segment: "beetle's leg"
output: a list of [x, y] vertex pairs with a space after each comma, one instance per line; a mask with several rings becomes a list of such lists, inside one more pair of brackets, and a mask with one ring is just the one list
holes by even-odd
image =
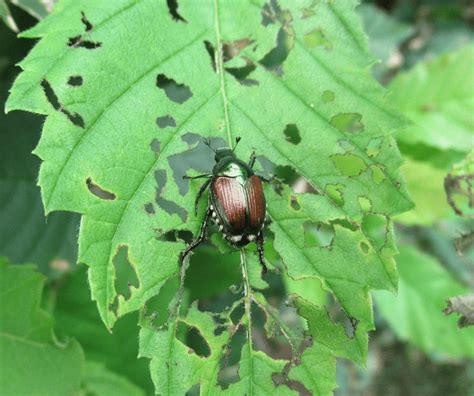
[[254, 165], [256, 160], [256, 156], [255, 151], [253, 151], [250, 157], [249, 162], [249, 167], [252, 168], [253, 168]]
[[195, 215], [197, 215], [198, 209], [198, 204], [201, 197], [204, 192], [208, 187], [212, 179], [209, 178], [200, 188], [200, 190], [199, 190], [195, 200]]
[[265, 260], [264, 255], [264, 238], [262, 232], [260, 231], [257, 236], [256, 240], [257, 250], [259, 258], [259, 261], [262, 266], [262, 276], [266, 274], [268, 270]]
[[208, 208], [204, 219], [201, 225], [200, 231], [198, 236], [184, 251], [181, 256], [181, 265], [184, 265], [184, 262], [186, 258], [190, 253], [190, 252], [198, 246], [206, 237], [209, 224], [209, 220], [211, 216], [211, 212], [212, 212], [210, 208]]
[[265, 174], [261, 172], [256, 171], [255, 174], [256, 175], [264, 182], [270, 183], [275, 181], [278, 179], [272, 174]]
[[213, 175], [205, 174], [201, 174], [203, 175], [191, 176], [185, 175], [184, 174], [183, 179], [192, 180], [202, 178], [209, 178]]

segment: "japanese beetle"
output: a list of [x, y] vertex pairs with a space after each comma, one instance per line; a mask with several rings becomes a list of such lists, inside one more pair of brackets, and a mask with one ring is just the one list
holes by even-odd
[[[203, 193], [210, 187], [208, 206], [198, 237], [183, 251], [181, 258], [183, 262], [189, 253], [199, 245], [206, 237], [210, 220], [214, 221], [226, 239], [233, 247], [238, 248], [242, 247], [253, 241], [256, 241], [259, 260], [266, 271], [264, 256], [264, 241], [262, 230], [266, 214], [266, 203], [262, 185], [262, 178], [253, 171], [256, 158], [255, 153], [252, 154], [248, 163], [241, 160], [235, 155], [234, 151], [241, 138], [237, 138], [234, 149], [224, 148], [215, 149], [215, 164], [212, 170], [212, 174], [206, 174], [192, 177], [184, 176], [189, 179], [207, 178], [206, 182], [202, 185], [196, 197], [195, 204], [195, 212], [197, 213], [198, 203]], [[205, 144], [211, 148], [210, 142], [206, 139]]]

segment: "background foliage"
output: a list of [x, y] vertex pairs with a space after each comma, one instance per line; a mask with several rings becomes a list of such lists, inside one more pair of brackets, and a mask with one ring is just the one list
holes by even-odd
[[[447, 202], [443, 181], [468, 152], [473, 129], [472, 110], [472, 56], [469, 7], [449, 2], [421, 2], [417, 8], [401, 1], [385, 5], [389, 13], [368, 3], [358, 8], [369, 35], [369, 47], [382, 62], [373, 69], [374, 75], [392, 90], [393, 107], [402, 110], [415, 124], [395, 137], [406, 160], [402, 167], [417, 208], [398, 217], [396, 225], [402, 253], [397, 259], [400, 279], [398, 298], [386, 292], [375, 292], [377, 330], [371, 337], [368, 370], [360, 369], [343, 359], [338, 364], [338, 393], [343, 394], [383, 390], [397, 394], [465, 394], [474, 382], [466, 359], [472, 358], [472, 329], [457, 330], [455, 318], [440, 315], [446, 297], [467, 291], [472, 286], [472, 248], [462, 245], [462, 257], [455, 250], [453, 239], [472, 230], [472, 223], [455, 214]], [[47, 342], [64, 348], [64, 340], [74, 337], [71, 345], [76, 349], [76, 363], [83, 368], [74, 370], [68, 383], [90, 394], [149, 394], [153, 392], [147, 357], [155, 357], [160, 349], [159, 339], [141, 344], [141, 359], [134, 359], [138, 352], [138, 319], [142, 324], [142, 340], [150, 340], [145, 323], [162, 324], [162, 318], [149, 316], [154, 309], [170, 300], [177, 285], [175, 280], [167, 282], [157, 301], [148, 301], [146, 311], [126, 315], [117, 322], [111, 336], [105, 329], [89, 296], [84, 267], [74, 268], [78, 218], [67, 213], [50, 213], [46, 224], [38, 189], [34, 185], [38, 169], [38, 160], [29, 153], [37, 144], [42, 118], [15, 112], [1, 118], [2, 159], [0, 209], [2, 218], [0, 252], [16, 263], [35, 262], [47, 277], [42, 303], [44, 310], [55, 317], [56, 335]], [[233, 302], [218, 292], [240, 281], [239, 255], [225, 255], [225, 271], [221, 262], [215, 267], [202, 265], [224, 257], [209, 246], [194, 256], [188, 273], [185, 301], [200, 299], [208, 309], [222, 309], [219, 305]], [[323, 320], [315, 305], [294, 296], [291, 307], [285, 308], [283, 301], [287, 293], [296, 293], [317, 304], [327, 299], [318, 279], [296, 280], [271, 276], [262, 281], [257, 270], [250, 280], [255, 289], [271, 286], [265, 298], [281, 309], [280, 313], [292, 328], [298, 319], [294, 309], [307, 320], [308, 331], [320, 340]], [[358, 359], [349, 346], [340, 347], [349, 340], [344, 332], [330, 344], [318, 342], [306, 349], [299, 365], [288, 372], [288, 378], [312, 386], [304, 368], [324, 363], [320, 373], [331, 373], [335, 366], [333, 355]], [[31, 43], [17, 38], [2, 26], [0, 65], [3, 101], [17, 71], [12, 68], [25, 54]], [[124, 313], [133, 309], [133, 296], [139, 286], [129, 263], [131, 252], [117, 244], [117, 253], [111, 262], [117, 274], [117, 281], [112, 286], [123, 297], [118, 306]], [[261, 371], [284, 368], [283, 359], [289, 357], [288, 344], [282, 338], [268, 339], [261, 325], [254, 335], [256, 346], [272, 356], [271, 360], [263, 357]], [[369, 243], [376, 249], [383, 241], [386, 225], [369, 216], [362, 225], [360, 237], [342, 227], [335, 227], [338, 242], [345, 231], [353, 240], [369, 235]], [[212, 349], [226, 340], [206, 333], [208, 318], [191, 306], [185, 317], [187, 324], [199, 329], [206, 338], [213, 340]], [[224, 377], [232, 383], [239, 359], [244, 359], [244, 335], [237, 333]], [[206, 354], [201, 338], [180, 323], [176, 336], [200, 353]], [[301, 199], [302, 218], [320, 221], [314, 214], [319, 209]], [[323, 394], [334, 388], [333, 379], [329, 374], [312, 389]], [[21, 30], [35, 22], [14, 8], [10, 9]], [[465, 194], [458, 192], [452, 197], [465, 214], [470, 210]], [[318, 230], [311, 242], [323, 247], [331, 241], [330, 237]], [[164, 368], [152, 363], [152, 375], [158, 384]], [[273, 263], [278, 256], [269, 243], [267, 258]], [[229, 392], [242, 393], [243, 382], [229, 386]], [[190, 192], [179, 204], [189, 208], [193, 196]], [[249, 350], [257, 364], [264, 352]], [[281, 208], [278, 195], [271, 195], [275, 208]], [[29, 267], [22, 267], [33, 280], [37, 276]], [[287, 169], [280, 169], [281, 176], [291, 180]], [[259, 81], [265, 78], [258, 70], [253, 76]], [[333, 311], [333, 321], [345, 316]], [[270, 228], [278, 235], [278, 221]], [[259, 292], [255, 292], [256, 299], [265, 303]], [[267, 382], [263, 386], [270, 391], [274, 385]], [[350, 162], [347, 172], [353, 171], [355, 164]], [[2, 264], [11, 274], [15, 268]], [[201, 286], [203, 281], [209, 282], [204, 292]], [[337, 310], [337, 304], [329, 302], [328, 306]], [[256, 314], [255, 322], [265, 320]], [[364, 327], [371, 329], [368, 317]], [[336, 91], [336, 98], [345, 93]], [[249, 254], [249, 269], [253, 265]], [[273, 162], [282, 163], [276, 156]]]

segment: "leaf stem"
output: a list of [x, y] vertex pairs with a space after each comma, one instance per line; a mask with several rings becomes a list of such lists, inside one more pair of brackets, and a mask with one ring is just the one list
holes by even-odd
[[[252, 331], [251, 310], [251, 306], [253, 298], [250, 284], [248, 274], [245, 248], [240, 248], [241, 266], [243, 280], [244, 290], [244, 302], [245, 314], [248, 320], [247, 327], [247, 339], [249, 351], [249, 356], [251, 356], [253, 347], [252, 342]], [[252, 378], [253, 374], [252, 359], [249, 359], [250, 369], [250, 375]], [[250, 381], [250, 386], [252, 389], [252, 381]], [[249, 394], [254, 394], [251, 390]]]
[[216, 39], [216, 50], [215, 54], [216, 70], [217, 73], [220, 77], [220, 89], [223, 102], [224, 110], [224, 115], [228, 142], [230, 148], [233, 145], [230, 125], [230, 121], [228, 109], [228, 101], [226, 93], [225, 85], [223, 61], [223, 48], [221, 40], [220, 24], [219, 19], [219, 15], [218, 0], [214, 0], [215, 29]]

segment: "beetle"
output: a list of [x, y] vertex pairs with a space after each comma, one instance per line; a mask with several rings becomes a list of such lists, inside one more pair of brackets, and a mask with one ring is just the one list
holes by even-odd
[[240, 248], [254, 241], [256, 242], [258, 255], [263, 271], [266, 272], [266, 266], [264, 256], [264, 239], [262, 231], [266, 214], [266, 202], [262, 185], [263, 178], [255, 174], [253, 168], [256, 158], [255, 153], [252, 154], [248, 163], [244, 162], [236, 156], [234, 151], [241, 139], [237, 138], [233, 150], [226, 147], [213, 149], [209, 140], [203, 140], [215, 153], [215, 164], [212, 170], [212, 174], [205, 174], [192, 177], [184, 176], [185, 179], [192, 179], [207, 178], [206, 182], [202, 185], [195, 199], [195, 213], [197, 213], [199, 201], [205, 191], [209, 188], [208, 206], [198, 235], [182, 253], [181, 259], [182, 263], [188, 255], [206, 238], [210, 220], [214, 221], [228, 242], [235, 248]]

